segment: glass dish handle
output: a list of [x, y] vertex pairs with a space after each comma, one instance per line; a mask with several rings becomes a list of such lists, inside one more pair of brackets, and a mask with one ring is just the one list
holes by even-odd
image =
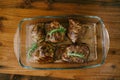
[[104, 37], [105, 41], [105, 56], [106, 58], [109, 50], [110, 42], [108, 31], [105, 27], [104, 31], [105, 29], [104, 33], [105, 31], [105, 39]]
[[18, 55], [19, 51], [19, 41], [20, 43], [19, 39], [20, 40], [18, 35], [19, 33], [19, 31], [18, 28], [14, 36], [14, 52], [17, 58], [18, 61], [19, 57], [19, 53]]

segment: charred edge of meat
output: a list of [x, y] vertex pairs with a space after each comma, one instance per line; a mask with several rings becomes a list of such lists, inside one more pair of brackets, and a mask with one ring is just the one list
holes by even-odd
[[39, 43], [43, 41], [45, 37], [45, 32], [44, 28], [45, 24], [43, 23], [38, 23], [40, 24], [36, 24], [33, 28], [31, 32], [32, 38], [33, 41]]
[[90, 50], [89, 45], [85, 43], [82, 43], [79, 45], [87, 47], [84, 49], [86, 49], [85, 52], [86, 50], [88, 54], [86, 55], [86, 59], [84, 59], [84, 62], [88, 62], [89, 54], [90, 56]]
[[55, 61], [60, 60], [62, 61], [62, 55], [65, 51], [66, 46], [64, 45], [60, 45], [62, 46], [55, 46], [57, 47], [55, 53], [54, 58], [55, 56]]
[[55, 50], [53, 46], [49, 44], [44, 42], [45, 43], [41, 43], [39, 47], [33, 52], [32, 56], [33, 60], [34, 60], [40, 63], [50, 63], [54, 62], [54, 57], [53, 59], [54, 55], [54, 52]]
[[69, 18], [69, 23], [68, 32], [68, 36], [72, 41], [74, 43], [78, 41], [79, 39], [83, 38], [87, 30], [84, 26], [83, 27], [81, 23], [80, 25], [80, 22], [76, 20], [70, 19]]

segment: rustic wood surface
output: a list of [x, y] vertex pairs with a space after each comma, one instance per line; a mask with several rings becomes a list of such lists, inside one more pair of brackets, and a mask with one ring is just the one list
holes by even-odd
[[58, 78], [47, 76], [34, 76], [24, 75], [20, 75], [6, 74], [0, 74], [0, 80], [75, 80], [73, 79], [68, 79], [62, 78]]
[[[70, 79], [87, 80], [120, 80], [120, 0], [84, 0], [86, 1], [80, 0], [0, 0], [0, 73], [16, 74], [27, 75], [38, 76], [42, 76], [53, 77]], [[100, 17], [104, 20], [106, 27], [108, 30], [110, 37], [110, 48], [106, 61], [104, 65], [100, 67], [90, 69], [72, 70], [63, 70], [59, 71], [55, 70], [51, 71], [47, 70], [48, 71], [42, 70], [30, 70], [24, 69], [21, 67], [19, 65], [15, 56], [13, 48], [13, 40], [15, 32], [16, 32], [17, 26], [19, 22], [22, 18], [29, 17], [39, 16], [46, 15], [64, 15], [66, 14], [75, 14], [92, 15], [96, 15]]]

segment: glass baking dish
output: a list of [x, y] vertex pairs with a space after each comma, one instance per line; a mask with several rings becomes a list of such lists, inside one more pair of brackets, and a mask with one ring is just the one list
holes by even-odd
[[[109, 35], [107, 29], [106, 29], [104, 24], [101, 18], [97, 16], [93, 16], [75, 15], [67, 15], [63, 16], [39, 16], [31, 18], [25, 18], [21, 20], [18, 26], [17, 32], [16, 32], [14, 40], [14, 48], [17, 59], [21, 67], [29, 69], [42, 70], [55, 70], [72, 69], [76, 69], [91, 68], [101, 66], [105, 61], [109, 48]], [[88, 58], [88, 62], [84, 63], [44, 63], [33, 63], [28, 61], [27, 55], [28, 49], [33, 42], [31, 41], [30, 32], [31, 26], [40, 23], [44, 23], [56, 20], [63, 24], [64, 24], [68, 23], [68, 19], [70, 19], [70, 18], [78, 20], [81, 24], [86, 25], [87, 25], [88, 29], [86, 34], [84, 38], [81, 40], [83, 43], [87, 43], [89, 45], [90, 53], [89, 57]]]

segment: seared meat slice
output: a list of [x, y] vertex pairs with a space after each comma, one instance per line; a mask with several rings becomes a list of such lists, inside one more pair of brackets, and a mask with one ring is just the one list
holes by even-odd
[[76, 63], [85, 63], [83, 62], [87, 61], [89, 54], [90, 53], [89, 48], [87, 44], [82, 44], [78, 45], [72, 45], [68, 46], [62, 56], [62, 60], [67, 62]]
[[55, 52], [55, 62], [63, 62], [62, 59], [62, 55], [65, 51], [66, 46], [57, 46], [57, 48]]
[[83, 37], [85, 34], [87, 29], [85, 29], [87, 28], [83, 26], [77, 21], [70, 19], [69, 22], [68, 34], [67, 32], [69, 38], [71, 39], [74, 44], [78, 39]]
[[43, 44], [42, 42], [38, 48], [37, 46], [37, 48], [31, 55], [31, 59], [29, 59], [33, 62], [45, 63], [49, 63], [53, 62], [54, 51], [54, 47], [51, 45], [47, 43], [43, 42]]
[[56, 43], [56, 42], [60, 42], [64, 40], [65, 36], [66, 29], [58, 22], [56, 21], [55, 21], [51, 22], [51, 23], [46, 25], [46, 30], [47, 34], [46, 37], [46, 41]]
[[44, 40], [44, 23], [40, 23], [35, 25], [34, 26], [32, 29], [31, 33], [32, 39], [33, 41], [38, 43]]

